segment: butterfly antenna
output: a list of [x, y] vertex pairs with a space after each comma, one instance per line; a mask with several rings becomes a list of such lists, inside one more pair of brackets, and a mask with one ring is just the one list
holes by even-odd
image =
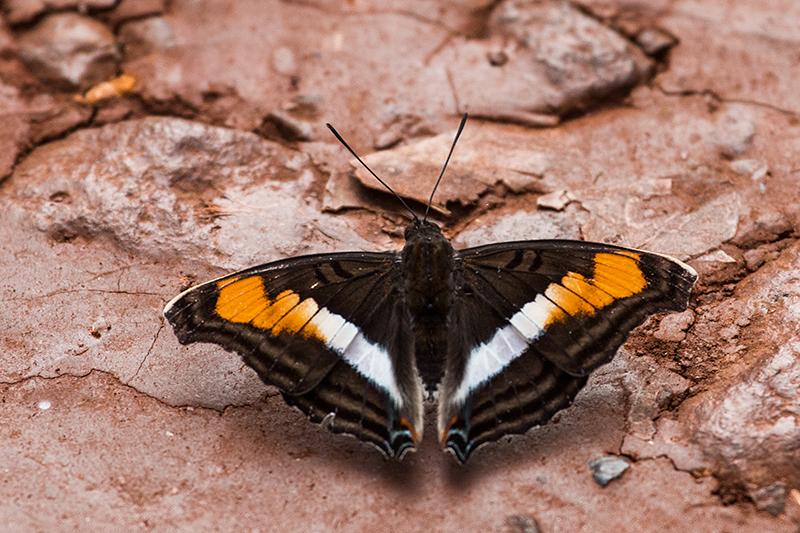
[[431, 194], [423, 219], [424, 222], [426, 220], [431, 207], [434, 195], [437, 189], [445, 171], [452, 155], [457, 142], [464, 128], [467, 118], [467, 113], [464, 113], [450, 150], [439, 177], [438, 178]]
[[418, 220], [417, 216], [400, 195], [399, 195], [372, 170], [355, 152], [335, 129], [330, 123], [326, 123], [327, 126], [338, 140], [356, 159], [370, 174], [390, 192], [396, 197], [411, 215], [414, 220]]

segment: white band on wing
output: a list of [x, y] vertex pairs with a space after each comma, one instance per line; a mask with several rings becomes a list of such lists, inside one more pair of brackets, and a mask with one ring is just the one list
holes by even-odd
[[380, 346], [367, 340], [356, 326], [337, 314], [332, 313], [325, 308], [321, 308], [308, 323], [317, 328], [321, 337], [325, 340], [327, 347], [339, 355], [363, 376], [388, 392], [398, 408], [402, 407], [403, 403], [402, 396], [396, 381], [392, 361], [387, 351]]
[[466, 368], [462, 381], [453, 397], [453, 402], [458, 405], [465, 401], [470, 392], [496, 375], [515, 359], [524, 353], [532, 342], [538, 338], [559, 310], [544, 294], [539, 294], [534, 301], [528, 303], [509, 319], [509, 324], [497, 330], [491, 339], [473, 348], [468, 356]]

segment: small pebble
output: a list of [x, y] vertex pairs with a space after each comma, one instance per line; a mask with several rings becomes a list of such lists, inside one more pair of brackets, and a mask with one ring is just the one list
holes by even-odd
[[606, 456], [589, 461], [589, 466], [593, 472], [593, 479], [602, 487], [607, 486], [609, 482], [621, 476], [623, 472], [629, 468], [630, 464], [627, 460], [619, 457]]
[[778, 481], [770, 485], [751, 491], [750, 495], [757, 509], [768, 512], [773, 516], [777, 516], [784, 512], [786, 499], [786, 485], [782, 482]]
[[662, 54], [677, 44], [678, 40], [674, 36], [659, 28], [645, 28], [636, 35], [635, 41], [642, 49], [646, 54], [652, 57]]

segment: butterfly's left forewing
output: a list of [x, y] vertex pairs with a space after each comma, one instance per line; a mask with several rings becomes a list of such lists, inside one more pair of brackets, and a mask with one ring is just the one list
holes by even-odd
[[408, 345], [408, 318], [401, 308], [402, 300], [398, 293], [397, 253], [345, 253], [301, 257], [264, 265], [230, 275], [187, 290], [168, 304], [164, 312], [181, 343], [212, 342], [239, 353], [266, 383], [278, 387], [287, 403], [297, 406], [314, 421], [323, 422], [333, 431], [350, 434], [375, 445], [390, 456], [399, 456], [418, 444], [422, 428], [422, 392]]
[[685, 309], [696, 274], [690, 267], [666, 256], [601, 244], [578, 241], [533, 241], [492, 245], [457, 252], [456, 303], [452, 311], [447, 369], [439, 398], [439, 428], [441, 441], [462, 463], [477, 446], [510, 433], [519, 433], [548, 420], [554, 413], [569, 405], [591, 371], [610, 360], [633, 328], [654, 312]]

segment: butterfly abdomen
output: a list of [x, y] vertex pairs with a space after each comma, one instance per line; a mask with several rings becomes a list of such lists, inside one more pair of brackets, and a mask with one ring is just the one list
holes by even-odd
[[407, 307], [414, 336], [414, 352], [417, 369], [429, 393], [433, 393], [443, 378], [447, 351], [448, 324], [454, 290], [454, 250], [435, 224], [425, 221], [415, 221], [406, 230], [406, 244], [402, 252], [402, 263]]

